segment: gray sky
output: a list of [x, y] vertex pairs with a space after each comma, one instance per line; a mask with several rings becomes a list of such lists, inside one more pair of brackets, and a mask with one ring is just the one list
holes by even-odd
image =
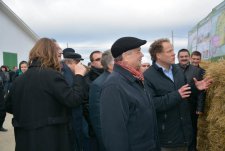
[[213, 8], [224, 0], [3, 0], [28, 26], [41, 37], [55, 38], [60, 44], [62, 48], [66, 48], [67, 44], [73, 48], [85, 58], [85, 62], [88, 62], [89, 53], [94, 50], [99, 50], [103, 51], [109, 49], [115, 40], [124, 36], [132, 36], [146, 40], [149, 42], [142, 47], [145, 57], [149, 58], [147, 50], [151, 42], [159, 38], [171, 38], [171, 32], [173, 29], [174, 35], [174, 44], [176, 53], [180, 48], [187, 48], [188, 38], [188, 31], [193, 27], [201, 20], [209, 14]]

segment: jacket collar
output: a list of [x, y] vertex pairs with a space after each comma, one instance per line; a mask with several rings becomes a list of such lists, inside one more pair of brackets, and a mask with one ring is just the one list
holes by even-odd
[[36, 60], [33, 60], [31, 64], [28, 68], [37, 67], [41, 67], [41, 62], [40, 61], [35, 59]]
[[91, 72], [92, 72], [98, 75], [102, 74], [104, 71], [103, 67], [102, 69], [93, 67], [92, 65], [91, 67]]
[[121, 74], [121, 75], [127, 79], [132, 82], [136, 82], [134, 81], [139, 80], [137, 79], [127, 70], [120, 66], [116, 64], [114, 64], [114, 69], [112, 70]]
[[190, 65], [190, 63], [189, 63], [185, 65], [181, 65], [179, 62], [178, 64], [180, 67], [181, 68], [184, 70], [188, 69]]
[[61, 72], [74, 74], [71, 70], [67, 64], [63, 63], [60, 65], [62, 65]]
[[[157, 66], [156, 61], [155, 63], [154, 61], [152, 66], [158, 71], [162, 72], [163, 74], [163, 69], [161, 67]], [[176, 73], [178, 69], [176, 65], [174, 64], [170, 65], [172, 66], [172, 71], [174, 75]]]

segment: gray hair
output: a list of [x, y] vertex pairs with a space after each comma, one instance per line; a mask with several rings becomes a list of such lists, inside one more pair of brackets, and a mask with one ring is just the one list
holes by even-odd
[[61, 62], [66, 64], [70, 64], [74, 63], [74, 59], [68, 58], [64, 58]]
[[[115, 58], [114, 61], [117, 62], [124, 60], [123, 59], [123, 55], [122, 57], [123, 52], [122, 54]], [[132, 49], [130, 50], [129, 50], [123, 53], [130, 54], [131, 54], [133, 49]]]
[[101, 62], [102, 65], [105, 70], [108, 70], [108, 66], [111, 62], [112, 64], [113, 58], [113, 57], [110, 50], [107, 50], [103, 52]]

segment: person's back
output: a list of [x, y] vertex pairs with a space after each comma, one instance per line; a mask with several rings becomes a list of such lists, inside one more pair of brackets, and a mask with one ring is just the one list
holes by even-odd
[[[67, 126], [68, 118], [66, 105], [67, 107], [77, 105], [70, 101], [73, 99], [71, 95], [67, 96], [66, 95], [71, 92], [66, 91], [71, 91], [65, 83], [64, 79], [60, 73], [51, 69], [43, 69], [31, 65], [30, 69], [24, 74], [18, 77], [13, 85], [11, 90], [13, 94], [11, 96], [13, 104], [12, 110], [11, 110], [14, 116], [12, 123], [15, 129], [15, 136], [19, 143], [17, 143], [17, 148], [22, 148], [25, 150], [34, 150], [31, 148], [35, 147], [37, 151], [38, 150], [44, 150], [42, 149], [52, 150], [56, 150], [61, 147], [60, 145], [64, 144], [64, 150], [70, 150], [70, 142], [68, 136]], [[38, 145], [38, 142], [45, 142], [45, 145]], [[55, 86], [56, 81], [62, 83]], [[57, 143], [58, 140], [62, 143]], [[24, 135], [18, 135], [22, 133]]]
[[3, 124], [5, 120], [6, 115], [5, 106], [4, 96], [5, 96], [4, 88], [5, 78], [6, 78], [4, 73], [0, 70], [0, 131], [5, 132], [8, 130], [4, 128], [3, 129]]
[[[16, 151], [56, 151], [54, 150], [63, 151], [71, 151], [71, 146], [68, 131], [68, 117], [67, 112], [69, 107], [74, 107], [80, 105], [83, 99], [83, 88], [82, 84], [84, 80], [83, 76], [84, 74], [83, 70], [78, 70], [82, 72], [76, 72], [81, 75], [76, 75], [77, 86], [73, 88], [69, 87], [65, 80], [59, 71], [60, 67], [59, 60], [60, 52], [57, 44], [50, 39], [46, 38], [41, 38], [31, 50], [29, 58], [30, 58], [28, 71], [17, 78], [13, 84], [6, 101], [6, 107], [8, 112], [13, 114], [13, 118], [12, 122], [14, 129], [16, 144]], [[43, 54], [43, 56], [38, 58], [35, 54]], [[52, 60], [49, 62], [45, 60]]]
[[[71, 120], [71, 129], [70, 133], [72, 140], [73, 145], [73, 149], [77, 151], [82, 151], [83, 149], [82, 140], [83, 142], [82, 124], [83, 117], [82, 104], [81, 105], [73, 108], [71, 108], [71, 113], [70, 113], [72, 117]], [[77, 65], [81, 60], [83, 60], [79, 54], [75, 53], [75, 50], [71, 48], [67, 48], [63, 50], [63, 56], [64, 58], [61, 63], [62, 67], [61, 72], [69, 86], [73, 87], [75, 85], [75, 81], [74, 79], [75, 75], [73, 71], [73, 67]]]

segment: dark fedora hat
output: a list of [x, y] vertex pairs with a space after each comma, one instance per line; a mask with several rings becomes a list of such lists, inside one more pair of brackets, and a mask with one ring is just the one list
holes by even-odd
[[83, 60], [84, 60], [80, 54], [76, 53], [68, 52], [69, 53], [65, 53], [64, 56], [65, 59], [69, 59], [80, 60], [78, 61]]
[[63, 51], [63, 57], [65, 58], [69, 58], [73, 57], [74, 53], [75, 55], [75, 50], [72, 48], [65, 48]]
[[75, 54], [73, 59], [78, 60], [84, 60], [80, 54], [76, 53]]
[[66, 53], [75, 53], [75, 50], [72, 48], [66, 48], [63, 50], [63, 54]]
[[115, 58], [119, 56], [123, 53], [129, 50], [133, 49], [138, 48], [143, 45], [146, 44], [147, 41], [146, 40], [142, 40], [134, 37], [122, 37], [115, 41], [111, 48], [111, 52], [113, 57]]

